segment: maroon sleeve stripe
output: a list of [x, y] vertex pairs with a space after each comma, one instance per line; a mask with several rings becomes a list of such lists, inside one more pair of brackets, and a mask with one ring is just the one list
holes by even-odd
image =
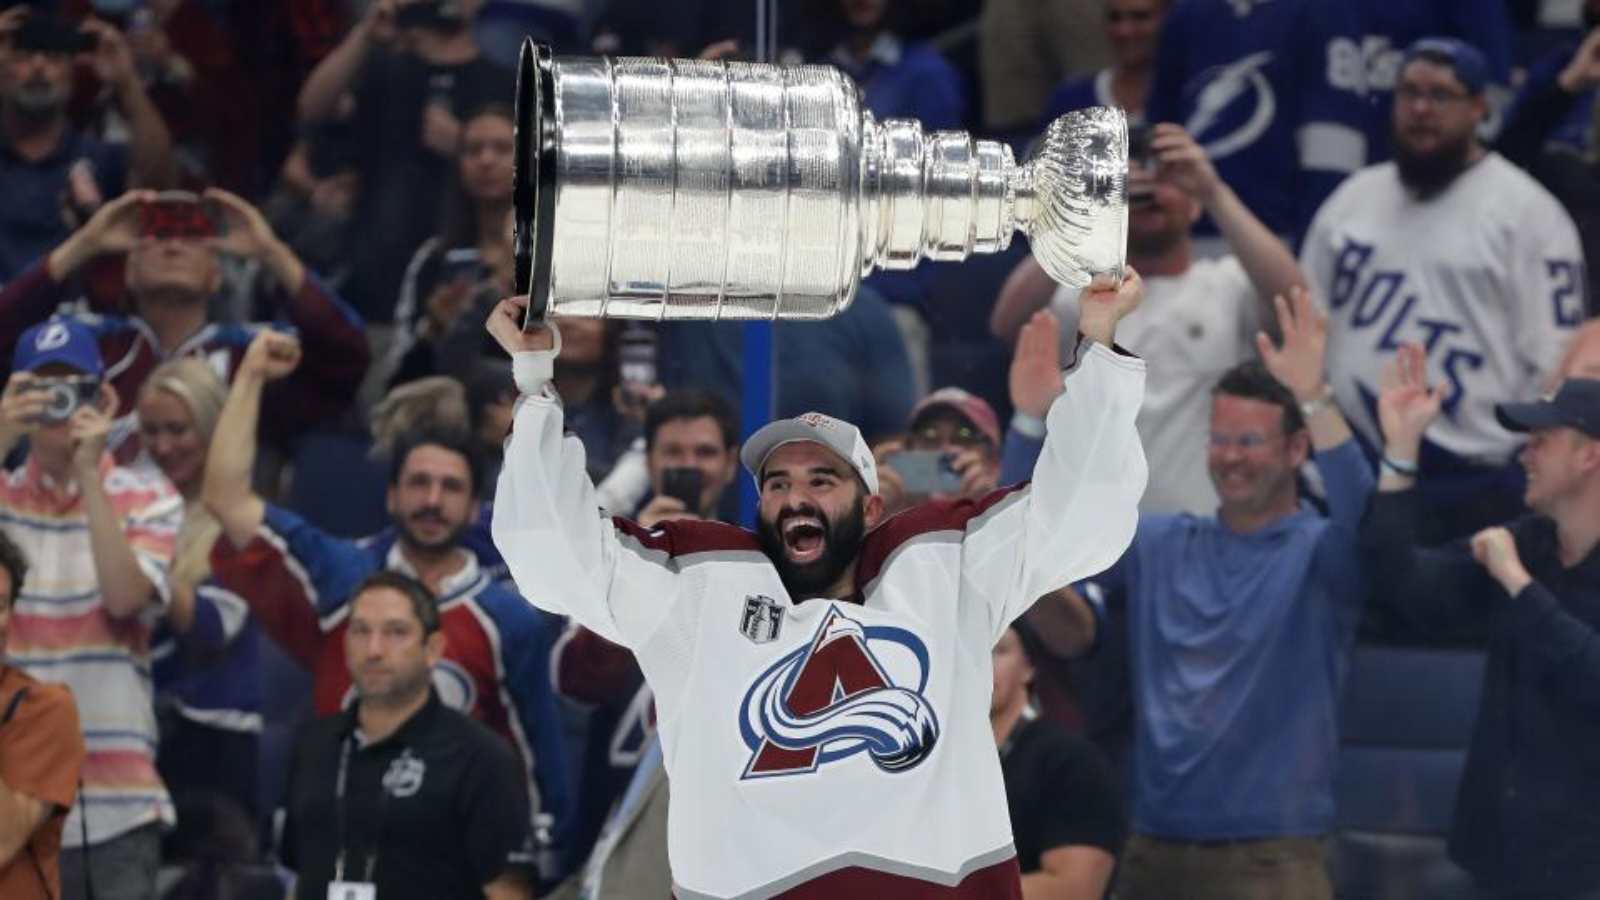
[[919, 536], [942, 531], [964, 531], [972, 520], [983, 515], [1008, 498], [1027, 490], [1029, 482], [1024, 482], [995, 490], [980, 498], [929, 502], [908, 509], [883, 522], [866, 537], [857, 568], [856, 583], [858, 590], [863, 589], [879, 576], [886, 561], [898, 549]]
[[649, 550], [665, 553], [670, 557], [681, 558], [692, 554], [712, 552], [761, 552], [761, 546], [755, 535], [746, 529], [720, 522], [695, 520], [676, 520], [664, 522], [653, 529], [646, 529], [634, 521], [614, 516], [613, 523], [619, 533], [632, 539]]

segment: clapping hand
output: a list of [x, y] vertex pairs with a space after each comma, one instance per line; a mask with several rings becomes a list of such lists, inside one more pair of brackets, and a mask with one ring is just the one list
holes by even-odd
[[1020, 412], [1038, 419], [1045, 418], [1053, 402], [1064, 390], [1059, 347], [1059, 323], [1050, 311], [1041, 310], [1033, 315], [1021, 330], [1009, 372], [1009, 388], [1012, 404]]
[[1327, 337], [1327, 319], [1313, 303], [1307, 290], [1297, 287], [1290, 290], [1288, 298], [1278, 296], [1273, 299], [1282, 335], [1282, 347], [1276, 347], [1266, 333], [1258, 332], [1256, 341], [1263, 363], [1272, 375], [1293, 394], [1299, 403], [1308, 403], [1322, 398], [1326, 390], [1325, 365]]
[[1558, 77], [1558, 82], [1561, 88], [1570, 94], [1579, 94], [1600, 86], [1600, 29], [1592, 29]]
[[1426, 353], [1419, 343], [1406, 343], [1401, 346], [1395, 356], [1385, 368], [1381, 379], [1378, 406], [1379, 420], [1385, 442], [1385, 454], [1399, 461], [1416, 461], [1425, 429], [1440, 413], [1443, 397], [1440, 388], [1429, 387], [1426, 378]]

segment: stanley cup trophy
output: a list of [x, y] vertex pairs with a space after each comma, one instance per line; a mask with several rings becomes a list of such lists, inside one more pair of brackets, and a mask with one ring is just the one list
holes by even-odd
[[925, 134], [916, 120], [877, 120], [862, 107], [853, 81], [832, 67], [632, 58], [560, 58], [529, 39], [523, 47], [517, 83], [515, 204], [516, 288], [529, 296], [528, 326], [548, 315], [667, 319], [822, 319], [846, 309], [864, 276], [876, 269], [912, 269], [921, 259], [954, 260], [1007, 249], [1015, 230], [1026, 232], [1039, 263], [1057, 282], [1081, 288], [1094, 277], [1122, 275], [1126, 230], [1127, 131], [1123, 113], [1103, 107], [1074, 112], [1051, 123], [1030, 163], [1018, 166], [1009, 146], [956, 132]]

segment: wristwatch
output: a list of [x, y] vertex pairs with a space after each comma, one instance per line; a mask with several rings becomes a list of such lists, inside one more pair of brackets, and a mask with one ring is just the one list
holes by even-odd
[[1332, 405], [1334, 400], [1334, 391], [1331, 385], [1325, 384], [1317, 397], [1299, 404], [1299, 408], [1303, 418], [1308, 421], [1325, 408]]

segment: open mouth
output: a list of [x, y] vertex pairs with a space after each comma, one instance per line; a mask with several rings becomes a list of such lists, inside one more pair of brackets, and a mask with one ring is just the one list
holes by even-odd
[[797, 516], [786, 521], [782, 527], [782, 535], [785, 551], [792, 562], [805, 563], [813, 561], [821, 556], [826, 546], [826, 532], [820, 520], [814, 518]]

